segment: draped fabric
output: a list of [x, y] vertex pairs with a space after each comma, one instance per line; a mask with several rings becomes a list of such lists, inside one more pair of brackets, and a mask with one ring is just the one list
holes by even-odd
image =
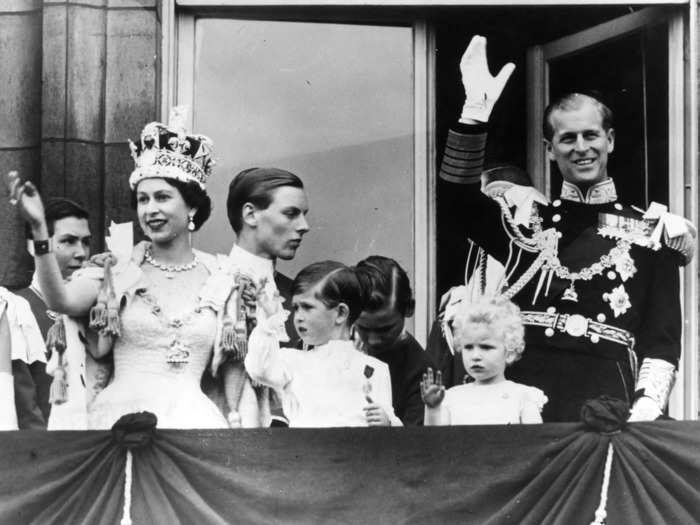
[[[608, 443], [612, 440], [614, 451], [607, 507], [608, 523], [696, 523], [700, 504], [700, 422], [658, 422], [633, 424], [612, 436], [589, 431], [581, 424], [412, 428], [197, 430], [157, 430], [151, 442], [133, 450], [133, 480], [131, 513], [134, 524], [315, 523], [367, 523], [590, 524], [599, 501]], [[107, 432], [56, 432], [24, 431], [0, 433], [0, 523], [74, 523], [119, 524], [124, 502], [125, 449]]]

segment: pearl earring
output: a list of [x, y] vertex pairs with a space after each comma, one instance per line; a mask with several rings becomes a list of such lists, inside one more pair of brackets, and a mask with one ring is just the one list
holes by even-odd
[[191, 214], [193, 215], [189, 215], [189, 220], [188, 225], [187, 227], [189, 232], [193, 232], [195, 229], [195, 225], [193, 220], [193, 216], [195, 215]]

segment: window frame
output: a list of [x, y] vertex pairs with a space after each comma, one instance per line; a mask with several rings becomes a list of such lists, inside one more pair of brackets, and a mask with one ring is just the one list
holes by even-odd
[[[415, 336], [424, 345], [435, 313], [436, 299], [436, 169], [435, 132], [436, 128], [435, 99], [435, 31], [424, 19], [407, 21], [414, 31], [414, 284], [416, 293]], [[267, 9], [295, 6], [326, 8], [436, 6], [512, 6], [599, 5], [599, 0], [580, 1], [570, 0], [451, 0], [432, 2], [413, 0], [396, 1], [392, 0], [362, 2], [361, 7], [355, 2], [332, 0], [163, 0], [161, 6], [162, 23], [161, 30], [160, 116], [168, 115], [170, 107], [187, 99], [192, 100], [193, 93], [178, 92], [178, 84], [188, 70], [194, 79], [194, 19], [198, 14], [229, 16], [233, 9], [245, 9], [247, 19], [257, 12], [264, 20], [275, 17], [264, 16]], [[669, 110], [669, 118], [677, 123], [670, 136], [669, 167], [669, 208], [698, 225], [698, 50], [698, 5], [690, 0], [637, 0], [634, 5], [672, 5], [687, 6], [680, 15], [673, 17], [669, 24], [669, 89]], [[698, 262], [696, 257], [682, 272], [683, 348], [677, 385], [671, 399], [671, 416], [687, 419], [698, 419]], [[528, 134], [528, 152], [541, 151], [541, 141], [533, 134]], [[528, 97], [529, 110], [539, 118], [543, 109], [542, 102]], [[528, 156], [528, 172], [536, 174], [542, 162]], [[193, 59], [178, 62], [178, 55], [184, 51]], [[606, 4], [628, 5], [626, 1], [610, 0]], [[535, 182], [541, 188], [546, 188], [546, 178]], [[542, 71], [535, 70], [528, 75], [542, 76]], [[528, 77], [527, 86], [538, 80], [534, 77]], [[534, 126], [529, 124], [528, 129], [539, 129], [539, 122]], [[189, 37], [190, 50], [183, 43]]]
[[[691, 118], [698, 113], [695, 98], [698, 86], [692, 76], [696, 69], [688, 66], [698, 62], [690, 59], [692, 50], [685, 56], [686, 46], [696, 40], [689, 28], [697, 26], [689, 23], [691, 14], [657, 7], [650, 7], [529, 49], [527, 55], [527, 131], [527, 171], [533, 175], [535, 186], [551, 198], [550, 167], [543, 145], [544, 138], [541, 125], [541, 117], [549, 100], [549, 62], [604, 41], [625, 35], [649, 25], [666, 24], [668, 29], [669, 147], [668, 179], [669, 183], [669, 211], [685, 217], [698, 224], [698, 187], [693, 173], [697, 173], [697, 118]], [[669, 410], [673, 418], [696, 419], [698, 415], [698, 263], [695, 259], [681, 271], [681, 298], [683, 327], [682, 352], [677, 382], [680, 388], [675, 388], [670, 399]]]
[[[416, 305], [413, 320], [413, 335], [424, 347], [427, 341], [436, 305], [435, 290], [436, 230], [436, 202], [435, 99], [434, 88], [435, 84], [434, 33], [424, 19], [416, 19], [409, 23], [401, 20], [394, 24], [381, 21], [382, 25], [411, 26], [413, 35], [413, 176], [413, 272], [412, 280]], [[171, 107], [184, 104], [194, 107], [196, 67], [195, 59], [198, 45], [195, 29], [196, 20], [201, 16], [257, 20], [273, 20], [278, 18], [247, 12], [242, 16], [236, 16], [235, 11], [203, 13], [193, 10], [175, 10], [172, 1], [163, 10], [163, 64], [160, 118], [168, 115]], [[190, 111], [188, 125], [191, 130], [193, 115]], [[328, 21], [344, 22], [342, 18]], [[240, 4], [228, 3], [232, 6]]]

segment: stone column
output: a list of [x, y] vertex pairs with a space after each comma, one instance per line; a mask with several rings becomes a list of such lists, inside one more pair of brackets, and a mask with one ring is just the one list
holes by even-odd
[[160, 25], [158, 11], [161, 1], [151, 0], [109, 0], [107, 23], [107, 45], [106, 50], [107, 62], [105, 84], [105, 146], [104, 212], [107, 226], [111, 220], [118, 222], [137, 219], [129, 201], [128, 176], [134, 167], [127, 144], [127, 139], [137, 140], [144, 125], [158, 119], [160, 100]]
[[[126, 140], [137, 137], [145, 124], [156, 119], [159, 105], [158, 80], [160, 44], [159, 0], [3, 0], [0, 9], [0, 76], [5, 81], [0, 96], [0, 156], [3, 177], [7, 170], [16, 169], [26, 178], [36, 181], [45, 197], [67, 197], [79, 202], [89, 210], [94, 242], [93, 251], [102, 250], [105, 227], [111, 221], [133, 220], [127, 178], [133, 166]], [[0, 213], [0, 284], [10, 287], [26, 286], [34, 267], [25, 247], [23, 223], [13, 207], [2, 204]], [[6, 197], [6, 192], [0, 192], [0, 201]]]
[[5, 174], [10, 170], [16, 170], [25, 178], [38, 182], [40, 173], [41, 115], [41, 75], [42, 17], [41, 0], [5, 0], [0, 9], [0, 78], [2, 82], [0, 94], [0, 175], [3, 184], [0, 193], [0, 284], [7, 286], [20, 286], [30, 281], [32, 269], [31, 259], [26, 251], [23, 222], [15, 209], [9, 203], [4, 183]]
[[80, 201], [90, 211], [95, 250], [101, 250], [105, 228], [112, 219], [118, 222], [134, 219], [130, 208], [127, 177], [133, 166], [127, 145], [127, 138], [137, 138], [144, 124], [156, 119], [158, 95], [156, 85], [159, 47], [159, 25], [156, 0], [44, 0], [44, 85], [42, 105], [42, 183], [47, 195], [62, 195]]

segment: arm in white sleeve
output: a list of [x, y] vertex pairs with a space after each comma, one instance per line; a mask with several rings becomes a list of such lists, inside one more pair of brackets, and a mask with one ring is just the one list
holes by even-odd
[[451, 425], [451, 420], [449, 410], [446, 406], [445, 408], [444, 402], [434, 408], [431, 408], [426, 405], [424, 415], [424, 426], [447, 426]]
[[388, 365], [377, 369], [378, 376], [375, 383], [376, 387], [376, 391], [374, 394], [376, 397], [376, 401], [388, 416], [392, 426], [403, 426], [402, 421], [395, 415], [393, 406], [391, 380]]
[[14, 382], [12, 373], [11, 358], [11, 341], [9, 324], [6, 313], [6, 309], [7, 303], [3, 300], [0, 304], [0, 430], [18, 430], [18, 425], [15, 404], [15, 399]]
[[257, 324], [250, 335], [248, 343], [248, 351], [244, 362], [246, 370], [252, 379], [281, 391], [292, 380], [293, 372], [289, 368], [287, 361], [283, 358], [282, 353], [292, 350], [281, 350], [279, 346], [279, 324], [284, 322], [284, 317], [277, 314]]
[[18, 430], [18, 425], [15, 407], [14, 385], [12, 373], [0, 372], [0, 431], [13, 430]]
[[675, 365], [665, 360], [647, 357], [643, 359], [635, 389], [635, 400], [629, 418], [629, 422], [648, 421], [653, 421], [662, 414], [667, 405], [671, 390], [675, 381]]

